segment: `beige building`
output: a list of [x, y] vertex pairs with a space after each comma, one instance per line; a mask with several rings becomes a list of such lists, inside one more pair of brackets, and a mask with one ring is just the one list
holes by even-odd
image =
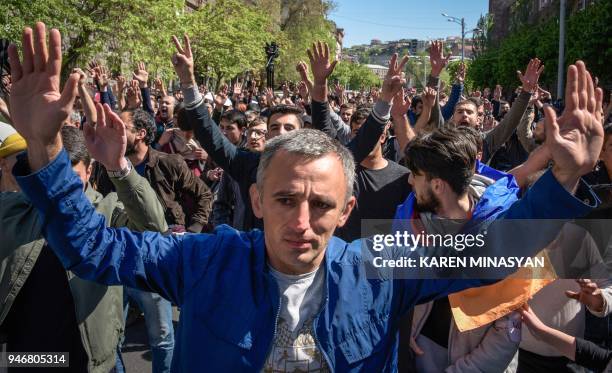
[[380, 65], [368, 64], [364, 65], [368, 68], [382, 80], [384, 80], [385, 77], [388, 71], [388, 67]]

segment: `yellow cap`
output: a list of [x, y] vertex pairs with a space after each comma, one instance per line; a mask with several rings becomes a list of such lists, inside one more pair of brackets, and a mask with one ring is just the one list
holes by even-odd
[[5, 138], [4, 141], [0, 142], [0, 158], [4, 158], [14, 154], [25, 150], [27, 146], [25, 139], [20, 135], [18, 133], [14, 133]]

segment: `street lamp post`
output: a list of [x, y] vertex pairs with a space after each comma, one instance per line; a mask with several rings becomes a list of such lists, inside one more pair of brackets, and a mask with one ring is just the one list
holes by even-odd
[[464, 61], [464, 51], [465, 29], [465, 19], [447, 15], [446, 13], [442, 13], [443, 16], [446, 17], [449, 22], [453, 22], [458, 24], [461, 25], [461, 58], [462, 64]]

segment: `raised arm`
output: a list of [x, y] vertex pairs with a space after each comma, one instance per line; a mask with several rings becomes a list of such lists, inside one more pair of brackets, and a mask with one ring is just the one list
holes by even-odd
[[378, 142], [390, 117], [391, 107], [394, 97], [402, 88], [406, 82], [402, 75], [404, 67], [408, 60], [408, 56], [405, 56], [398, 62], [398, 55], [394, 54], [389, 62], [389, 69], [383, 82], [381, 93], [371, 113], [365, 123], [362, 125], [354, 139], [347, 145], [352, 152], [357, 165], [370, 154]]
[[[311, 104], [313, 127], [325, 133], [331, 137], [336, 138], [337, 132], [331, 121], [330, 108], [327, 99], [328, 90], [327, 85], [328, 78], [333, 71], [337, 63], [337, 60], [330, 61], [330, 52], [329, 47], [326, 43], [318, 42], [313, 44], [312, 48], [307, 51], [313, 76], [314, 82], [309, 88], [312, 99]], [[311, 84], [308, 75], [308, 69], [305, 63], [301, 62], [297, 64], [297, 69], [300, 74], [301, 78], [306, 84]]]
[[513, 104], [511, 109], [497, 126], [488, 132], [484, 140], [484, 145], [486, 148], [484, 153], [490, 157], [510, 138], [520, 122], [520, 120], [524, 113], [531, 97], [531, 93], [537, 89], [538, 80], [544, 68], [539, 59], [535, 58], [530, 61], [524, 75], [519, 70], [517, 74], [522, 83], [522, 92]]
[[133, 77], [138, 83], [138, 85], [142, 99], [143, 109], [148, 112], [152, 115], [154, 115], [153, 109], [151, 104], [150, 89], [148, 84], [148, 80], [149, 74], [145, 66], [144, 62], [139, 62], [136, 68], [133, 73]]
[[177, 37], [173, 36], [176, 52], [171, 59], [176, 72], [179, 77], [187, 115], [187, 119], [191, 122], [196, 138], [214, 161], [218, 165], [231, 175], [236, 181], [245, 177], [245, 173], [250, 172], [250, 167], [257, 164], [259, 156], [255, 153], [240, 150], [225, 137], [218, 126], [210, 117], [208, 111], [205, 107], [202, 97], [195, 82], [193, 56], [188, 36], [184, 34], [184, 48]]
[[430, 125], [432, 113], [435, 110], [439, 110], [436, 105], [437, 99], [437, 92], [434, 88], [426, 87], [423, 92], [421, 97], [423, 105], [421, 114], [417, 120], [414, 130], [418, 134], [420, 134], [432, 131], [434, 129]]
[[[153, 233], [136, 234], [126, 229], [115, 229], [107, 228], [103, 217], [95, 212], [94, 208], [84, 195], [82, 183], [73, 171], [67, 153], [62, 150], [61, 127], [71, 111], [77, 92], [78, 73], [70, 75], [61, 94], [59, 88], [61, 64], [61, 37], [59, 31], [51, 30], [49, 37], [49, 48], [47, 48], [45, 24], [38, 22], [34, 31], [26, 27], [23, 36], [23, 63], [19, 58], [17, 47], [13, 44], [9, 49], [9, 56], [13, 77], [12, 107], [16, 108], [13, 112], [15, 126], [28, 142], [27, 159], [22, 157], [13, 170], [23, 191], [40, 213], [44, 228], [43, 235], [63, 266], [83, 278], [109, 284], [120, 284], [160, 293], [165, 297], [181, 305], [184, 288], [192, 285], [185, 275], [187, 269], [198, 261], [191, 257], [189, 252], [195, 245], [186, 245], [181, 238]], [[123, 155], [127, 142], [125, 126], [107, 105], [104, 112], [111, 120], [107, 122], [98, 114], [98, 126], [113, 132], [119, 139], [120, 152], [113, 152], [115, 156], [106, 160], [108, 170], [124, 170], [128, 163]], [[198, 240], [205, 245], [198, 245], [198, 250], [216, 247], [206, 235]], [[106, 147], [106, 139], [100, 138], [97, 146]], [[206, 260], [202, 260], [197, 265], [206, 268]]]
[[397, 92], [393, 100], [393, 105], [391, 108], [391, 116], [393, 120], [393, 128], [398, 141], [400, 154], [403, 156], [406, 145], [415, 137], [415, 133], [409, 123], [407, 115], [408, 110], [411, 104], [411, 100], [405, 96], [404, 88], [403, 88]]
[[451, 88], [451, 92], [449, 98], [447, 102], [441, 109], [442, 116], [445, 121], [449, 120], [452, 116], [454, 112], [454, 107], [459, 101], [463, 92], [465, 76], [466, 72], [465, 64], [461, 63], [455, 77], [455, 82]]

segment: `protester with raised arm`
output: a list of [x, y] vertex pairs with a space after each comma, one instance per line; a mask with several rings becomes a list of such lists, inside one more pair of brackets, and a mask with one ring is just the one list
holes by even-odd
[[[38, 22], [33, 40], [31, 28], [24, 31], [23, 63], [14, 44], [8, 50], [14, 76], [11, 103], [13, 122], [28, 143], [27, 159], [20, 159], [14, 169], [17, 182], [41, 215], [44, 236], [62, 264], [80, 277], [108, 284], [121, 284], [158, 293], [181, 307], [180, 332], [173, 361], [173, 371], [246, 371], [277, 370], [291, 360], [304, 370], [327, 369], [335, 371], [392, 371], [396, 369], [397, 320], [414, 306], [462, 290], [496, 281], [471, 279], [370, 280], [363, 265], [369, 261], [371, 250], [361, 251], [361, 244], [368, 246], [372, 241], [362, 240], [349, 244], [333, 236], [336, 227], [344, 225], [356, 201], [352, 195], [355, 165], [350, 153], [343, 146], [317, 130], [292, 131], [268, 142], [259, 162], [255, 187], [250, 188], [253, 212], [264, 221], [265, 231], [241, 232], [223, 227], [211, 234], [165, 235], [151, 232], [137, 233], [124, 229], [106, 228], [83, 194], [81, 183], [71, 169], [58, 132], [74, 100], [77, 76], [70, 76], [61, 94], [58, 87], [61, 62], [61, 36], [57, 30], [50, 31], [48, 51], [44, 24]], [[488, 250], [499, 250], [494, 243], [515, 237], [515, 255], [533, 255], [537, 244], [554, 238], [544, 232], [534, 241], [534, 227], [526, 227], [526, 232], [503, 232], [498, 222], [508, 219], [567, 219], [581, 216], [597, 205], [590, 190], [580, 182], [580, 176], [590, 171], [598, 158], [603, 136], [599, 123], [602, 91], [594, 91], [583, 63], [568, 69], [568, 100], [564, 114], [557, 120], [552, 111], [546, 113], [550, 135], [546, 139], [556, 166], [546, 174], [519, 200], [500, 209], [497, 218], [488, 221], [495, 234], [487, 237]], [[103, 147], [110, 154], [103, 161], [110, 172], [122, 172], [130, 167], [123, 154], [128, 142], [125, 132]], [[443, 214], [466, 218], [471, 207], [466, 193]], [[188, 67], [191, 54], [187, 38], [185, 51], [179, 43], [174, 62], [178, 71]], [[422, 174], [418, 180], [435, 188], [437, 193], [450, 190], [439, 177], [429, 181]], [[467, 146], [464, 153], [470, 170], [475, 162], [475, 150]], [[120, 117], [112, 116], [110, 128], [123, 128]], [[420, 200], [427, 197], [419, 185], [416, 190]], [[448, 272], [449, 279], [459, 275], [456, 270]]]

